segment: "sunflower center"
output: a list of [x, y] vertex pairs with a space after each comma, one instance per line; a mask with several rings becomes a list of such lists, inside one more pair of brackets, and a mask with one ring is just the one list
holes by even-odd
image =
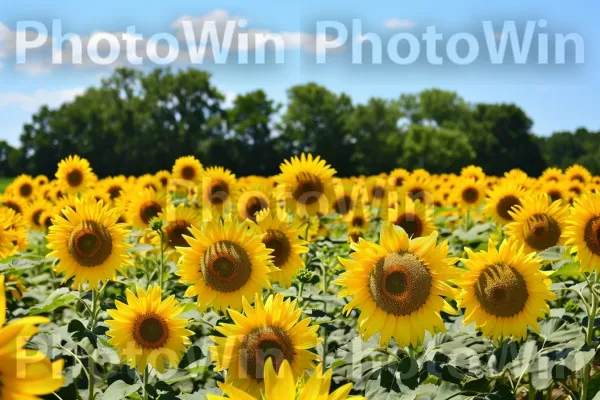
[[514, 221], [513, 217], [508, 212], [511, 211], [513, 206], [517, 205], [521, 205], [520, 200], [516, 197], [512, 195], [507, 195], [499, 200], [496, 206], [496, 210], [500, 217], [505, 220]]
[[247, 200], [245, 208], [247, 216], [250, 220], [256, 221], [256, 214], [262, 210], [268, 207], [268, 203], [261, 198], [257, 196], [252, 196]]
[[430, 295], [432, 278], [426, 266], [413, 254], [406, 252], [388, 254], [375, 265], [370, 275], [369, 282], [370, 293], [377, 306], [386, 312], [397, 316], [408, 315], [416, 311], [426, 303]]
[[82, 183], [83, 179], [83, 174], [80, 170], [76, 169], [71, 171], [67, 174], [67, 182], [70, 186], [75, 187], [77, 187]]
[[395, 186], [398, 187], [402, 186], [403, 185], [404, 179], [401, 177], [397, 177], [395, 180]]
[[559, 200], [561, 200], [562, 196], [559, 190], [551, 190], [547, 192], [548, 196], [550, 197], [552, 202]]
[[589, 220], [586, 225], [584, 229], [584, 240], [586, 244], [590, 251], [596, 255], [600, 256], [600, 215], [596, 215]]
[[226, 202], [229, 196], [229, 185], [225, 182], [221, 180], [217, 180], [211, 184], [209, 198], [210, 202], [215, 205], [220, 205]]
[[339, 214], [344, 215], [348, 213], [352, 208], [353, 204], [353, 202], [350, 196], [346, 195], [344, 195], [335, 202], [334, 207], [335, 211]]
[[168, 185], [168, 178], [163, 176], [159, 178], [159, 180], [162, 186], [165, 187]]
[[374, 198], [379, 199], [383, 198], [385, 193], [385, 188], [381, 187], [383, 186], [375, 185], [372, 190], [372, 194]]
[[354, 216], [351, 223], [353, 227], [356, 227], [361, 228], [365, 225], [365, 221], [363, 217], [359, 216]]
[[479, 193], [477, 189], [470, 187], [468, 187], [462, 191], [462, 197], [465, 202], [470, 204], [474, 203], [478, 200], [479, 196]]
[[47, 216], [43, 222], [44, 222], [44, 226], [47, 228], [50, 228], [48, 227], [52, 226], [52, 218], [49, 216]]
[[238, 290], [247, 283], [250, 278], [252, 270], [252, 265], [250, 259], [246, 250], [236, 243], [229, 241], [221, 241], [211, 245], [205, 252], [201, 261], [200, 270], [207, 284], [212, 288], [220, 292], [232, 292]]
[[139, 316], [134, 320], [133, 329], [133, 335], [134, 339], [138, 345], [145, 349], [157, 349], [163, 347], [166, 343], [169, 337], [169, 331], [167, 323], [161, 316], [154, 313], [150, 313]]
[[553, 246], [557, 245], [561, 235], [561, 229], [555, 219], [545, 214], [536, 214], [529, 218], [525, 225], [526, 229], [525, 239], [528, 244], [533, 248], [541, 251]]
[[581, 193], [581, 189], [577, 186], [573, 186], [569, 188], [569, 191], [577, 195], [580, 195]]
[[241, 344], [240, 361], [246, 373], [255, 380], [263, 380], [264, 365], [269, 358], [272, 360], [275, 370], [278, 371], [285, 359], [292, 364], [296, 355], [294, 349], [293, 343], [287, 333], [282, 328], [271, 326], [264, 326], [252, 330], [244, 339]]
[[485, 311], [493, 315], [501, 317], [510, 317], [519, 313], [524, 308], [529, 296], [526, 282], [522, 275], [514, 267], [506, 265], [490, 265], [480, 275], [475, 285], [475, 294], [479, 302]]
[[572, 180], [574, 180], [582, 183], [584, 182], [584, 178], [580, 175], [577, 174], [572, 176]]
[[139, 215], [144, 224], [148, 224], [152, 218], [156, 217], [163, 210], [160, 204], [154, 201], [148, 201], [141, 206]]
[[186, 180], [192, 180], [194, 179], [196, 174], [195, 169], [191, 166], [186, 166], [182, 168], [181, 173], [182, 177]]
[[404, 213], [395, 220], [394, 224], [404, 229], [408, 236], [416, 238], [422, 236], [422, 223], [419, 217], [412, 213]]
[[301, 204], [306, 205], [311, 205], [317, 202], [323, 193], [324, 186], [320, 178], [313, 174], [308, 172], [302, 172], [297, 177], [297, 184], [294, 189], [292, 194], [294, 199]]
[[189, 245], [183, 236], [184, 235], [189, 234], [188, 228], [192, 225], [184, 220], [177, 220], [175, 221], [169, 222], [166, 228], [167, 236], [169, 241], [169, 245], [173, 247], [177, 246], [182, 247], [189, 247]]
[[16, 203], [12, 201], [9, 200], [2, 203], [3, 205], [13, 210], [17, 213], [22, 213], [22, 210], [20, 206]]
[[413, 188], [407, 192], [407, 195], [414, 201], [418, 200], [423, 200], [425, 197], [425, 191], [423, 188], [419, 187], [415, 187]]
[[20, 186], [19, 191], [22, 197], [29, 197], [33, 191], [33, 187], [29, 183], [25, 183]]
[[291, 245], [286, 235], [282, 232], [278, 230], [268, 229], [265, 236], [263, 239], [263, 242], [267, 248], [274, 250], [271, 254], [274, 258], [273, 262], [277, 267], [281, 268], [287, 261], [291, 253]]
[[119, 197], [122, 189], [121, 187], [117, 185], [113, 185], [108, 188], [108, 192], [111, 200]]
[[68, 243], [69, 251], [79, 265], [86, 267], [94, 267], [103, 263], [110, 255], [112, 251], [112, 238], [108, 229], [104, 226], [94, 221], [83, 221], [79, 227], [73, 230], [69, 238]]
[[32, 220], [36, 226], [40, 226], [40, 217], [43, 211], [44, 210], [39, 209], [35, 211], [34, 212], [32, 215]]

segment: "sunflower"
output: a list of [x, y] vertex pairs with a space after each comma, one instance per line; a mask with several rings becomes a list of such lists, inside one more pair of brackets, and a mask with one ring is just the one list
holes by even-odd
[[273, 360], [276, 371], [280, 370], [284, 359], [289, 363], [295, 380], [302, 376], [306, 370], [313, 370], [319, 357], [310, 350], [321, 343], [317, 333], [319, 326], [310, 326], [311, 318], [300, 319], [303, 310], [297, 306], [297, 301], [284, 300], [283, 294], [270, 295], [265, 303], [257, 293], [254, 308], [244, 297], [243, 302], [243, 314], [230, 308], [228, 312], [234, 324], [219, 324], [215, 329], [223, 336], [210, 336], [216, 345], [209, 347], [211, 360], [216, 363], [215, 371], [227, 370], [226, 383], [242, 390], [253, 396], [259, 396], [265, 385], [263, 374], [265, 362], [269, 358]]
[[522, 339], [526, 337], [528, 325], [538, 332], [537, 320], [550, 312], [547, 302], [556, 298], [555, 294], [550, 291], [551, 280], [540, 270], [542, 260], [535, 257], [534, 253], [526, 254], [524, 246], [513, 240], [503, 242], [498, 251], [493, 241], [489, 240], [487, 251], [473, 252], [470, 248], [465, 249], [468, 259], [460, 259], [468, 270], [454, 281], [462, 288], [459, 298], [459, 306], [465, 308], [463, 324], [467, 325], [472, 322], [487, 336], [496, 339], [512, 337]]
[[429, 204], [433, 201], [433, 189], [431, 184], [431, 180], [428, 176], [427, 178], [420, 175], [415, 175], [413, 171], [413, 174], [405, 181], [401, 191], [413, 201], [419, 200], [424, 203]]
[[235, 199], [236, 191], [236, 182], [235, 175], [228, 170], [222, 167], [210, 167], [205, 170], [202, 180], [203, 208], [206, 212], [215, 212], [222, 213], [227, 210]]
[[49, 202], [43, 199], [38, 199], [31, 203], [25, 210], [24, 217], [29, 227], [34, 230], [43, 231], [45, 228], [40, 218], [44, 212], [52, 209], [53, 205]]
[[237, 199], [236, 203], [236, 207], [239, 219], [243, 221], [248, 219], [256, 223], [256, 217], [259, 212], [266, 209], [270, 209], [272, 207], [277, 207], [276, 203], [270, 194], [270, 189], [260, 184], [254, 184], [241, 189], [241, 193]]
[[104, 180], [101, 185], [103, 189], [108, 195], [111, 201], [115, 201], [118, 198], [125, 192], [126, 192], [128, 188], [128, 184], [126, 178], [123, 176], [118, 176], [116, 177], [111, 177]]
[[27, 207], [27, 202], [21, 198], [10, 194], [6, 193], [0, 196], [0, 205], [7, 207], [13, 210], [19, 214], [24, 214]]
[[569, 167], [565, 172], [565, 179], [572, 181], [576, 181], [580, 183], [585, 186], [592, 180], [592, 176], [590, 172], [584, 167], [580, 165], [576, 164]]
[[336, 171], [328, 165], [319, 156], [313, 157], [312, 154], [303, 154], [299, 157], [292, 157], [291, 160], [286, 160], [280, 165], [281, 173], [277, 178], [278, 183], [281, 188], [287, 209], [300, 216], [308, 215], [313, 216], [319, 213], [324, 215], [328, 213], [331, 202], [333, 198], [333, 191], [332, 178]]
[[357, 207], [344, 217], [344, 220], [346, 223], [349, 231], [358, 230], [364, 231], [368, 228], [371, 218], [371, 211], [366, 207]]
[[571, 180], [565, 182], [565, 186], [567, 191], [567, 195], [570, 203], [571, 202], [572, 202], [579, 197], [585, 193], [585, 187], [583, 183], [577, 180]]
[[414, 238], [428, 236], [435, 230], [434, 222], [432, 217], [433, 213], [433, 209], [425, 205], [419, 200], [414, 201], [409, 197], [401, 196], [401, 200], [391, 205], [387, 212], [386, 219], [401, 228], [407, 233], [409, 237]]
[[[162, 229], [166, 246], [171, 249], [178, 247], [190, 247], [184, 236], [190, 234], [189, 228], [193, 225], [200, 226], [203, 222], [199, 212], [195, 209], [188, 207], [183, 204], [176, 206], [169, 204], [164, 212], [158, 213], [158, 218], [162, 219], [165, 223]], [[155, 233], [152, 240], [152, 244], [160, 245], [160, 236]]]
[[461, 178], [466, 179], [472, 179], [476, 181], [476, 182], [485, 180], [486, 176], [481, 167], [473, 165], [470, 165], [461, 169]]
[[539, 180], [544, 183], [549, 182], [560, 182], [563, 178], [563, 173], [561, 169], [557, 168], [550, 167], [545, 170], [544, 171], [540, 177]]
[[174, 164], [172, 170], [171, 178], [175, 180], [182, 180], [197, 183], [199, 183], [202, 177], [203, 167], [199, 160], [198, 160], [193, 156], [184, 156], [177, 159]]
[[566, 230], [566, 223], [569, 213], [568, 206], [564, 206], [560, 200], [551, 203], [547, 194], [543, 193], [537, 195], [524, 197], [521, 205], [516, 205], [510, 213], [514, 221], [506, 226], [506, 234], [525, 246], [525, 251], [530, 252], [540, 252], [550, 247], [564, 244], [565, 240], [561, 235]]
[[141, 375], [148, 364], [160, 373], [164, 372], [165, 362], [173, 367], [177, 366], [185, 349], [185, 346], [190, 344], [189, 336], [195, 333], [185, 328], [190, 321], [179, 316], [184, 310], [184, 304], [180, 305], [173, 294], [165, 300], [161, 300], [161, 289], [155, 285], [145, 290], [138, 286], [135, 295], [130, 289], [126, 291], [127, 304], [115, 300], [116, 309], [108, 310], [108, 314], [112, 319], [105, 321], [110, 328], [107, 332], [110, 344], [119, 350], [120, 356], [128, 363], [131, 368], [136, 368]]
[[520, 169], [516, 168], [514, 168], [504, 174], [504, 177], [508, 180], [523, 184], [528, 178], [528, 177], [527, 173], [526, 173]]
[[409, 178], [410, 174], [406, 169], [401, 168], [397, 168], [393, 170], [392, 170], [389, 175], [388, 180], [389, 187], [394, 188], [398, 188], [402, 187], [405, 181]]
[[5, 259], [17, 253], [19, 249], [18, 243], [19, 233], [14, 228], [22, 217], [12, 209], [5, 207], [0, 207], [0, 260]]
[[514, 209], [514, 206], [521, 205], [521, 200], [526, 194], [526, 192], [520, 184], [506, 180], [488, 192], [486, 201], [485, 210], [486, 214], [492, 217], [498, 224], [503, 225], [513, 221], [513, 217], [509, 212]]
[[378, 209], [385, 209], [388, 204], [388, 194], [389, 196], [388, 180], [383, 176], [376, 176], [369, 178], [366, 182], [366, 187], [363, 188], [364, 191], [366, 188], [366, 195], [367, 201], [373, 208]]
[[72, 193], [85, 191], [96, 182], [97, 178], [93, 172], [87, 159], [82, 158], [77, 155], [74, 155], [62, 160], [58, 165], [58, 169], [55, 175], [62, 192]]
[[151, 219], [158, 216], [158, 214], [162, 212], [166, 205], [166, 196], [163, 191], [157, 192], [151, 189], [145, 189], [132, 194], [127, 205], [127, 210], [126, 215], [129, 222], [135, 227], [142, 229], [146, 229]]
[[119, 216], [119, 210], [110, 208], [101, 201], [90, 200], [84, 201], [77, 198], [75, 208], [68, 207], [62, 211], [64, 216], [57, 216], [53, 220], [47, 235], [48, 243], [47, 247], [52, 250], [46, 257], [57, 257], [56, 272], [65, 273], [65, 280], [74, 277], [75, 286], [88, 281], [93, 290], [98, 288], [98, 282], [116, 278], [116, 272], [121, 270], [122, 266], [130, 264], [129, 257], [126, 250], [130, 245], [125, 242], [127, 231], [124, 224], [120, 224], [116, 222]]
[[575, 201], [574, 206], [571, 211], [571, 215], [567, 221], [567, 227], [564, 234], [567, 245], [573, 246], [571, 252], [576, 253], [575, 260], [580, 262], [580, 269], [583, 271], [600, 271], [600, 196], [596, 194], [590, 194], [583, 196]]
[[34, 179], [34, 181], [37, 187], [41, 187], [47, 184], [48, 184], [49, 180], [47, 176], [43, 175], [37, 175]]
[[333, 210], [337, 213], [343, 216], [354, 210], [352, 209], [357, 206], [358, 196], [359, 198], [358, 186], [353, 184], [352, 180], [344, 179], [335, 180], [333, 185], [334, 191], [333, 206]]
[[273, 264], [279, 269], [271, 274], [274, 280], [284, 287], [289, 287], [295, 274], [300, 268], [304, 268], [304, 261], [300, 255], [308, 252], [307, 242], [299, 238], [303, 233], [298, 222], [290, 223], [290, 219], [287, 215], [277, 216], [272, 212], [268, 210], [263, 210], [257, 216], [258, 231], [263, 234], [262, 241], [268, 249], [272, 249]]
[[160, 170], [162, 171], [158, 171], [155, 175], [155, 178], [159, 181], [163, 189], [167, 189], [169, 182], [171, 178], [171, 174], [169, 171], [165, 170]]
[[565, 184], [561, 182], [557, 182], [549, 181], [542, 185], [542, 186], [539, 190], [547, 194], [552, 202], [559, 200], [565, 203], [568, 203], [569, 193], [567, 192], [568, 190]]
[[192, 236], [184, 236], [190, 247], [177, 247], [178, 251], [182, 254], [176, 274], [181, 277], [180, 282], [190, 285], [185, 293], [186, 297], [197, 296], [198, 305], [202, 311], [206, 310], [210, 305], [216, 309], [223, 310], [229, 307], [236, 309], [241, 309], [243, 297], [251, 298], [263, 289], [270, 287], [270, 274], [274, 269], [271, 259], [270, 251], [262, 242], [262, 235], [257, 233], [257, 227], [249, 227], [247, 222], [240, 223], [231, 217], [224, 221], [219, 218], [213, 218], [200, 227], [191, 226], [190, 231]]
[[454, 196], [462, 207], [469, 210], [477, 208], [484, 200], [485, 184], [484, 182], [477, 182], [472, 178], [470, 179], [461, 179], [454, 190]]
[[27, 349], [23, 347], [38, 330], [37, 325], [51, 322], [46, 317], [26, 317], [5, 325], [6, 321], [6, 304], [4, 276], [0, 274], [0, 399], [23, 399], [32, 400], [41, 398], [40, 396], [53, 393], [62, 387], [65, 382], [62, 372], [64, 363], [62, 359], [52, 362], [43, 354], [36, 350]]
[[32, 177], [28, 175], [22, 174], [17, 177], [10, 185], [13, 193], [25, 201], [30, 201], [35, 195], [35, 190], [37, 186], [35, 182]]
[[365, 400], [365, 398], [360, 396], [347, 396], [351, 390], [353, 385], [349, 383], [340, 387], [333, 392], [329, 394], [332, 380], [332, 369], [322, 372], [322, 364], [319, 364], [307, 382], [295, 379], [294, 373], [290, 364], [287, 360], [283, 360], [278, 372], [275, 371], [275, 367], [272, 358], [267, 358], [265, 363], [263, 375], [265, 388], [258, 397], [250, 395], [234, 386], [218, 382], [219, 386], [227, 397], [220, 396], [211, 394], [207, 394], [208, 400], [299, 400]]
[[382, 226], [379, 244], [361, 240], [350, 245], [352, 252], [349, 259], [338, 259], [346, 269], [335, 283], [343, 287], [338, 297], [352, 296], [352, 300], [344, 307], [344, 313], [349, 314], [352, 309], [357, 308], [361, 311], [358, 321], [358, 329], [364, 341], [380, 331], [380, 345], [387, 345], [393, 335], [400, 347], [411, 344], [415, 346], [423, 339], [426, 330], [433, 333], [435, 329], [444, 331], [445, 327], [440, 315], [440, 311], [455, 313], [454, 309], [441, 296], [453, 296], [454, 290], [445, 282], [456, 275], [458, 270], [452, 266], [456, 260], [447, 258], [448, 252], [448, 242], [436, 245], [438, 235], [435, 231], [430, 236], [412, 239], [401, 229], [397, 229], [388, 221]]

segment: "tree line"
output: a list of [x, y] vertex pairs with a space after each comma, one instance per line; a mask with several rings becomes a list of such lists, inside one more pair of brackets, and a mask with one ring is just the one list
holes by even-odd
[[23, 128], [18, 149], [0, 140], [0, 176], [14, 176], [21, 173], [53, 175], [60, 160], [73, 153], [88, 159], [98, 175], [137, 175], [170, 169], [175, 159], [184, 155], [195, 155], [206, 165], [222, 165], [238, 175], [277, 175], [282, 160], [303, 151], [324, 157], [342, 176], [372, 175], [402, 167], [407, 169], [424, 168], [434, 173], [455, 172], [470, 164], [480, 165], [487, 174], [498, 175], [517, 167], [535, 177], [549, 166], [566, 167], [575, 163], [582, 164], [595, 174], [600, 174], [600, 133], [581, 128], [574, 132], [558, 132], [548, 137], [535, 136], [531, 130], [533, 123], [523, 110], [514, 104], [470, 104], [456, 93], [437, 89], [426, 90], [416, 94], [404, 94], [393, 100], [373, 97], [364, 104], [355, 104], [347, 94], [337, 94], [314, 82], [295, 86], [287, 90], [287, 106], [278, 104], [260, 89], [237, 96], [232, 105], [226, 107], [224, 95], [212, 84], [210, 74], [196, 69], [177, 71], [159, 69], [149, 72], [121, 68], [74, 100], [55, 109], [43, 106]]

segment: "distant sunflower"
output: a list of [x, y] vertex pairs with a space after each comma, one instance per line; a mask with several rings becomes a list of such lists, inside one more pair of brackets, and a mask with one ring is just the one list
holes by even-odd
[[320, 327], [310, 325], [311, 318], [300, 319], [303, 310], [297, 306], [297, 301], [284, 300], [283, 294], [270, 295], [265, 302], [257, 294], [253, 308], [244, 297], [243, 302], [243, 314], [229, 308], [228, 312], [235, 324], [220, 324], [215, 328], [222, 336], [210, 336], [216, 346], [209, 347], [211, 359], [216, 363], [215, 371], [227, 371], [226, 383], [257, 397], [265, 387], [264, 367], [266, 360], [271, 359], [276, 371], [280, 370], [284, 361], [289, 362], [295, 380], [302, 376], [306, 370], [313, 370], [319, 357], [311, 351], [320, 341], [317, 332]]
[[241, 193], [236, 201], [236, 207], [239, 219], [242, 221], [248, 219], [256, 223], [256, 217], [259, 212], [266, 209], [271, 209], [271, 207], [277, 207], [275, 202], [270, 193], [270, 189], [260, 184], [255, 184], [241, 189]]
[[99, 282], [116, 278], [116, 272], [121, 270], [123, 265], [130, 265], [129, 256], [126, 251], [129, 246], [125, 241], [127, 234], [124, 225], [116, 222], [119, 216], [118, 210], [110, 209], [108, 205], [92, 200], [84, 201], [77, 199], [75, 209], [68, 207], [63, 210], [64, 217], [58, 216], [53, 219], [47, 236], [48, 242], [47, 247], [52, 250], [46, 257], [57, 257], [56, 272], [65, 274], [65, 280], [74, 277], [75, 286], [87, 282], [96, 290]]
[[107, 179], [102, 182], [102, 186], [104, 190], [108, 195], [111, 201], [114, 201], [122, 195], [127, 190], [128, 186], [126, 178], [123, 176], [119, 176], [113, 177]]
[[477, 182], [473, 179], [461, 179], [458, 184], [454, 190], [454, 195], [458, 201], [461, 206], [466, 209], [474, 209], [478, 207], [485, 199], [485, 185], [481, 182]]
[[560, 200], [565, 203], [568, 203], [569, 193], [566, 191], [568, 190], [564, 183], [558, 182], [549, 181], [542, 185], [539, 191], [546, 193], [549, 197], [550, 201], [554, 202], [555, 201]]
[[581, 182], [578, 180], [571, 180], [565, 182], [565, 186], [568, 194], [569, 201], [572, 202], [579, 197], [585, 193], [585, 185]]
[[535, 257], [534, 253], [526, 254], [523, 246], [512, 240], [503, 242], [498, 251], [493, 241], [489, 240], [487, 251], [474, 252], [466, 247], [468, 259], [460, 259], [468, 270], [455, 281], [462, 289], [459, 299], [459, 306], [465, 309], [463, 324], [467, 325], [472, 322], [487, 336], [496, 339], [512, 337], [523, 340], [527, 335], [527, 325], [538, 331], [537, 320], [550, 312], [547, 302], [556, 298], [555, 294], [550, 291], [551, 280], [541, 271], [541, 259]]
[[414, 201], [409, 197], [402, 196], [401, 200], [388, 209], [387, 216], [387, 220], [391, 222], [395, 225], [401, 228], [412, 238], [416, 238], [430, 235], [435, 229], [433, 218], [433, 209], [425, 205], [419, 200]]
[[82, 192], [86, 190], [96, 182], [97, 178], [93, 172], [87, 159], [82, 158], [77, 155], [74, 155], [62, 160], [58, 165], [58, 169], [55, 175], [58, 181], [58, 185], [61, 189], [63, 193], [69, 193]]
[[576, 164], [569, 167], [565, 172], [565, 178], [570, 181], [576, 181], [584, 185], [584, 186], [591, 182], [592, 176], [590, 172], [586, 168], [581, 165]]
[[539, 180], [544, 183], [549, 182], [560, 182], [563, 178], [563, 173], [561, 169], [557, 168], [550, 167], [545, 170], [544, 171], [540, 177]]
[[434, 191], [432, 187], [431, 179], [420, 176], [412, 174], [404, 183], [403, 187], [401, 192], [408, 196], [412, 201], [420, 200], [422, 203], [429, 204], [433, 201], [433, 193]]
[[270, 274], [274, 269], [271, 259], [270, 250], [261, 242], [262, 235], [257, 233], [257, 227], [249, 227], [247, 222], [238, 223], [235, 219], [228, 219], [222, 222], [220, 218], [213, 218], [202, 226], [190, 228], [191, 236], [184, 236], [190, 247], [178, 247], [177, 250], [182, 254], [176, 274], [181, 277], [180, 282], [190, 285], [185, 294], [186, 298], [196, 296], [199, 308], [203, 311], [211, 306], [216, 309], [223, 310], [227, 308], [241, 309], [243, 297], [252, 298], [256, 293], [260, 293], [262, 289], [270, 287]]
[[79, 198], [77, 194], [66, 194], [57, 200], [55, 205], [58, 212], [58, 215], [64, 216], [63, 210], [69, 207], [73, 209], [75, 209], [77, 200]]
[[496, 186], [492, 190], [488, 191], [485, 208], [486, 214], [492, 217], [495, 221], [501, 225], [503, 225], [513, 221], [513, 217], [509, 212], [514, 209], [515, 206], [521, 205], [521, 200], [525, 197], [526, 192], [520, 184], [506, 180]]
[[[190, 247], [183, 235], [190, 235], [189, 229], [192, 225], [201, 226], [203, 221], [198, 210], [188, 207], [183, 204], [176, 206], [169, 204], [164, 211], [158, 214], [158, 218], [161, 218], [166, 224], [163, 228], [164, 240], [167, 247], [171, 249], [178, 247]], [[160, 237], [157, 233], [153, 238], [153, 244], [160, 245]]]
[[48, 395], [58, 390], [64, 385], [65, 379], [62, 375], [64, 361], [61, 359], [51, 363], [41, 351], [27, 349], [23, 347], [38, 331], [37, 325], [51, 322], [46, 317], [25, 317], [13, 322], [6, 324], [6, 311], [5, 280], [4, 276], [0, 274], [0, 377], [1, 381], [0, 390], [0, 398], [8, 400], [32, 400], [39, 399], [44, 395]]
[[162, 191], [162, 186], [160, 182], [154, 175], [149, 174], [145, 174], [138, 177], [136, 181], [136, 185], [140, 190], [147, 189], [151, 189], [157, 192]]
[[166, 205], [166, 196], [163, 191], [157, 192], [151, 189], [145, 189], [135, 193], [131, 193], [130, 200], [127, 206], [127, 210], [126, 215], [129, 222], [135, 227], [142, 229], [146, 229], [151, 219], [158, 216], [158, 214], [162, 212]]
[[388, 179], [388, 183], [391, 188], [398, 188], [402, 187], [405, 181], [409, 178], [410, 174], [406, 169], [401, 168], [397, 168], [391, 171]]
[[50, 226], [52, 226], [54, 217], [58, 214], [58, 211], [55, 206], [47, 210], [43, 211], [41, 215], [40, 216], [40, 224], [44, 229], [47, 232]]
[[481, 167], [473, 165], [470, 165], [461, 169], [461, 177], [465, 179], [472, 179], [476, 181], [477, 182], [485, 180], [486, 176]]
[[211, 167], [204, 170], [202, 181], [203, 205], [203, 209], [211, 213], [215, 211], [221, 213], [227, 211], [236, 197], [236, 182], [235, 175], [228, 170], [222, 167]]
[[575, 260], [580, 262], [580, 269], [583, 271], [600, 271], [600, 196], [595, 194], [585, 195], [575, 201], [571, 214], [567, 222], [568, 225], [564, 234], [567, 245], [572, 246], [571, 253], [576, 253]]
[[311, 153], [307, 155], [303, 153], [300, 157], [293, 157], [289, 160], [286, 160], [280, 165], [281, 173], [277, 178], [278, 183], [282, 187], [286, 208], [301, 216], [307, 215], [312, 217], [318, 213], [325, 214], [329, 211], [330, 204], [333, 198], [333, 189], [332, 178], [336, 171], [328, 165], [319, 156], [313, 157]]
[[367, 179], [366, 186], [362, 189], [366, 189], [366, 193], [367, 201], [374, 209], [380, 209], [388, 207], [388, 197], [389, 193], [388, 180], [383, 176], [375, 176]]
[[17, 241], [18, 239], [18, 233], [14, 228], [20, 218], [22, 218], [20, 214], [16, 214], [14, 210], [4, 207], [0, 207], [0, 260], [5, 259], [17, 253], [18, 249]]
[[220, 396], [211, 394], [207, 394], [208, 400], [299, 400], [366, 400], [361, 396], [348, 396], [353, 387], [352, 383], [345, 384], [334, 391], [330, 394], [330, 389], [332, 382], [332, 370], [330, 369], [323, 373], [322, 368], [322, 364], [319, 364], [306, 383], [301, 380], [297, 380], [290, 364], [287, 360], [283, 360], [278, 372], [276, 372], [273, 359], [269, 357], [265, 362], [264, 373], [264, 382], [265, 388], [258, 397], [250, 395], [234, 386], [218, 382], [219, 386], [227, 397]]
[[566, 228], [566, 223], [569, 213], [568, 206], [562, 205], [561, 201], [550, 202], [547, 194], [543, 193], [533, 196], [527, 196], [522, 198], [522, 204], [516, 206], [509, 212], [514, 221], [506, 226], [506, 234], [514, 238], [519, 243], [525, 245], [525, 252], [540, 252], [550, 247], [560, 245], [565, 243], [565, 239], [562, 235]]
[[49, 182], [49, 180], [47, 176], [43, 175], [37, 175], [34, 179], [34, 181], [37, 187], [41, 187], [48, 184]]
[[346, 222], [349, 231], [358, 230], [364, 231], [368, 228], [371, 218], [371, 211], [366, 207], [357, 207], [344, 217], [344, 221]]
[[171, 178], [171, 174], [170, 172], [165, 170], [160, 170], [162, 171], [158, 171], [155, 175], [155, 178], [159, 181], [163, 189], [167, 189], [169, 182]]
[[303, 233], [298, 222], [289, 222], [290, 218], [286, 215], [281, 218], [273, 215], [273, 211], [263, 210], [257, 216], [257, 222], [259, 231], [263, 234], [262, 241], [268, 249], [272, 249], [273, 264], [279, 269], [272, 273], [273, 280], [285, 287], [290, 287], [293, 277], [300, 268], [304, 268], [304, 262], [300, 254], [308, 253], [307, 242], [299, 238]]
[[174, 164], [172, 169], [172, 173], [171, 177], [175, 180], [182, 180], [197, 183], [199, 183], [202, 177], [203, 165], [193, 156], [184, 156], [177, 159]]
[[514, 168], [504, 174], [504, 176], [507, 180], [516, 182], [522, 184], [528, 179], [528, 177], [527, 173], [526, 173], [520, 169], [516, 168]]
[[334, 186], [333, 211], [343, 216], [352, 211], [355, 206], [356, 208], [358, 201], [358, 189], [360, 188], [347, 178], [343, 180], [338, 180], [334, 181]]
[[19, 197], [9, 194], [0, 195], [0, 205], [7, 207], [13, 210], [19, 214], [24, 214], [27, 207], [27, 202], [23, 199]]
[[44, 212], [53, 208], [53, 205], [49, 202], [43, 199], [37, 199], [26, 208], [24, 215], [26, 221], [30, 228], [34, 230], [41, 231], [45, 230], [41, 217]]
[[17, 177], [11, 184], [11, 188], [14, 194], [22, 199], [27, 202], [33, 199], [37, 186], [34, 181], [32, 177], [28, 175], [22, 174]]
[[436, 330], [445, 331], [445, 327], [440, 315], [440, 311], [455, 313], [454, 309], [442, 297], [453, 297], [454, 291], [446, 282], [457, 274], [457, 269], [452, 266], [456, 260], [448, 258], [448, 242], [436, 246], [438, 236], [436, 231], [429, 236], [411, 240], [403, 230], [397, 229], [387, 221], [382, 227], [379, 244], [362, 240], [349, 246], [355, 251], [350, 254], [350, 259], [338, 259], [346, 269], [335, 283], [343, 287], [338, 297], [353, 297], [343, 310], [347, 314], [356, 307], [361, 311], [358, 321], [358, 329], [364, 341], [379, 331], [381, 345], [387, 345], [393, 336], [399, 346], [416, 345], [423, 339], [426, 330], [432, 333]]
[[130, 290], [126, 289], [127, 304], [115, 300], [116, 309], [108, 310], [108, 313], [112, 319], [105, 321], [110, 329], [106, 332], [110, 338], [109, 343], [119, 350], [120, 356], [128, 363], [131, 368], [137, 368], [140, 375], [149, 364], [160, 373], [164, 372], [165, 362], [175, 368], [179, 363], [182, 355], [185, 351], [185, 346], [191, 344], [189, 337], [195, 333], [185, 328], [190, 321], [178, 316], [184, 311], [184, 304], [180, 305], [173, 294], [165, 300], [161, 300], [161, 289], [157, 286], [152, 286], [145, 290], [138, 286], [135, 294]]

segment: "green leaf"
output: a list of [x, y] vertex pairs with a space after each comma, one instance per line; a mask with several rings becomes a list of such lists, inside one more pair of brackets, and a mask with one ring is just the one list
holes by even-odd
[[130, 385], [121, 380], [118, 380], [113, 383], [107, 388], [102, 397], [103, 399], [108, 400], [122, 399], [126, 397], [135, 392], [141, 388], [141, 384], [137, 383]]
[[538, 256], [542, 259], [546, 261], [550, 261], [551, 262], [561, 260], [564, 256], [566, 252], [566, 246], [555, 246], [547, 249], [538, 254]]
[[509, 371], [513, 379], [518, 379], [526, 370], [530, 368], [530, 364], [532, 360], [538, 351], [536, 342], [532, 340], [529, 340], [522, 345], [516, 358], [514, 359], [509, 368]]
[[29, 311], [29, 315], [37, 315], [43, 313], [47, 313], [52, 311], [58, 308], [63, 307], [76, 300], [79, 296], [79, 292], [75, 291], [72, 291], [68, 288], [59, 288], [50, 294], [46, 300], [42, 303], [32, 307]]
[[560, 318], [554, 318], [554, 317], [540, 322], [540, 337], [548, 342], [557, 343], [564, 343], [575, 339], [583, 334], [581, 327], [575, 324], [570, 324]]

